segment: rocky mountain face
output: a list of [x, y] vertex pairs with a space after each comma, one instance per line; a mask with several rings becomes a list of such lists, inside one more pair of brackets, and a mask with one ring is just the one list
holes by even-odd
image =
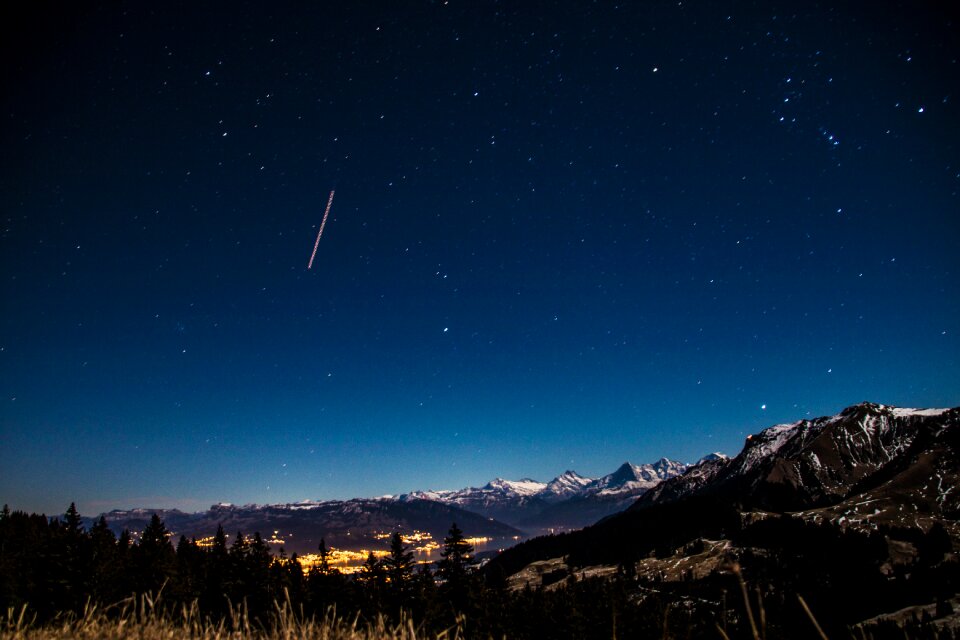
[[[823, 515], [846, 512], [845, 501], [868, 504], [872, 519], [908, 524], [913, 518], [927, 521], [958, 512], [960, 497], [954, 489], [956, 482], [957, 424], [960, 414], [957, 409], [908, 409], [863, 402], [848, 408], [837, 415], [773, 426], [747, 438], [743, 450], [733, 459], [708, 461], [675, 478], [666, 481], [642, 496], [632, 508], [636, 510], [698, 494], [725, 499], [745, 510], [755, 509], [777, 512], [811, 512], [827, 508]], [[898, 500], [889, 501], [892, 494], [900, 495], [917, 509], [902, 510]], [[884, 510], [878, 501], [880, 496], [887, 496]], [[865, 517], [864, 509], [855, 512]]]
[[943, 528], [954, 541], [960, 539], [960, 491], [960, 409], [909, 409], [862, 402], [835, 415], [773, 426], [747, 438], [742, 451], [735, 457], [710, 456], [674, 478], [667, 478], [641, 495], [629, 509], [583, 530], [548, 539], [531, 541], [505, 552], [496, 561], [508, 575], [532, 562], [565, 555], [582, 564], [615, 563], [653, 553], [667, 555], [699, 539], [747, 539], [767, 545], [760, 522], [778, 517], [786, 528], [818, 524], [875, 536], [882, 528], [892, 548], [917, 549], [921, 539], [935, 525]]

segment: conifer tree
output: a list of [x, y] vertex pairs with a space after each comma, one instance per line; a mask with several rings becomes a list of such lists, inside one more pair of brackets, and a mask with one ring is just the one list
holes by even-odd
[[[348, 587], [354, 583], [348, 583], [344, 576], [337, 569], [330, 567], [329, 560], [331, 553], [325, 544], [325, 540], [321, 539], [318, 549], [319, 561], [311, 569], [307, 580], [311, 600], [318, 611], [322, 611], [336, 602], [342, 602]], [[363, 569], [358, 577], [359, 584], [366, 584], [365, 580], [373, 571]], [[370, 562], [370, 556], [366, 561]]]
[[137, 587], [140, 592], [158, 592], [175, 572], [175, 552], [169, 538], [169, 532], [155, 512], [143, 532], [139, 544], [135, 547], [134, 552]]
[[374, 594], [380, 590], [385, 582], [385, 575], [384, 566], [371, 551], [361, 568], [359, 574], [359, 579], [367, 588], [370, 592]]
[[162, 550], [172, 549], [169, 539], [169, 532], [162, 521], [155, 512], [151, 518], [141, 537], [140, 546], [143, 548], [164, 549]]
[[389, 553], [384, 559], [384, 568], [387, 575], [389, 590], [389, 602], [394, 614], [398, 615], [400, 611], [409, 605], [409, 596], [411, 591], [414, 565], [413, 555], [403, 541], [399, 532], [395, 532], [391, 538]]
[[329, 558], [330, 552], [326, 546], [324, 537], [323, 539], [322, 537], [318, 548], [319, 562], [314, 567], [319, 573], [324, 574], [330, 573]]
[[251, 564], [255, 571], [263, 571], [269, 568], [272, 560], [269, 548], [266, 543], [262, 538], [259, 532], [255, 532], [249, 547], [249, 555]]
[[176, 548], [177, 567], [175, 585], [175, 595], [181, 602], [190, 602], [199, 597], [202, 581], [202, 564], [203, 554], [194, 540], [188, 540], [185, 535], [181, 535]]
[[118, 543], [116, 537], [107, 524], [105, 517], [101, 516], [90, 529], [91, 569], [91, 588], [93, 597], [102, 602], [111, 602], [117, 600], [124, 594], [119, 590], [121, 565], [119, 559]]
[[227, 544], [227, 538], [221, 523], [218, 526], [209, 553], [206, 558], [204, 584], [200, 603], [207, 609], [216, 613], [223, 613], [227, 607], [227, 603], [230, 559]]
[[248, 544], [246, 538], [241, 531], [238, 531], [236, 538], [230, 549], [231, 558], [236, 562], [242, 562], [247, 555], [249, 550]]
[[284, 597], [284, 589], [286, 589], [292, 602], [303, 602], [303, 598], [306, 584], [305, 575], [297, 553], [293, 552], [288, 561], [279, 564], [281, 571], [278, 593], [278, 599]]
[[118, 539], [118, 551], [125, 555], [128, 552], [131, 546], [131, 535], [128, 529], [124, 528], [121, 533]]
[[249, 548], [247, 564], [247, 573], [255, 588], [266, 585], [268, 581], [268, 574], [273, 560], [269, 548], [260, 535], [259, 532], [255, 532], [252, 540], [249, 544]]
[[275, 583], [274, 576], [271, 572], [271, 567], [273, 560], [267, 545], [263, 540], [259, 532], [255, 532], [247, 544], [247, 550], [243, 568], [244, 597], [248, 598], [248, 604], [252, 616], [256, 618], [262, 617], [267, 614], [275, 599], [284, 599], [283, 593], [279, 592], [270, 593]]
[[71, 502], [65, 513], [63, 522], [64, 532], [68, 535], [76, 537], [81, 535], [84, 531], [81, 517], [77, 510], [74, 502]]
[[438, 564], [438, 575], [449, 583], [463, 582], [468, 572], [475, 564], [473, 557], [474, 548], [466, 539], [463, 533], [454, 522], [449, 531], [449, 535], [444, 538], [444, 546], [441, 555], [442, 559]]
[[185, 535], [181, 535], [176, 548], [176, 552], [178, 559], [182, 559], [188, 556], [189, 552], [190, 542]]
[[370, 578], [382, 574], [383, 567], [379, 560], [375, 556], [372, 551], [368, 553], [367, 558], [362, 566], [360, 571], [362, 579]]
[[63, 521], [59, 522], [57, 542], [54, 548], [54, 556], [59, 558], [54, 567], [56, 573], [51, 576], [59, 586], [58, 591], [61, 591], [63, 608], [70, 610], [78, 610], [84, 602], [87, 585], [92, 569], [90, 565], [89, 540], [85, 534], [81, 517], [73, 501], [65, 512]]
[[472, 600], [472, 592], [477, 585], [473, 575], [473, 570], [475, 563], [473, 556], [474, 548], [467, 540], [457, 524], [453, 523], [449, 531], [448, 536], [444, 538], [444, 545], [441, 554], [442, 558], [438, 564], [438, 575], [443, 580], [442, 591], [446, 596], [449, 603], [456, 613], [465, 613]]
[[243, 599], [248, 581], [248, 566], [249, 546], [246, 538], [241, 531], [238, 531], [235, 539], [229, 550], [228, 572], [225, 585], [226, 593], [232, 601], [238, 602]]
[[394, 590], [401, 590], [405, 588], [412, 578], [414, 565], [413, 554], [403, 542], [402, 538], [399, 532], [394, 532], [391, 538], [389, 553], [384, 560], [384, 566], [391, 583], [394, 587]]
[[213, 539], [212, 550], [213, 556], [221, 555], [225, 557], [227, 553], [226, 535], [222, 526], [222, 524], [218, 524], [217, 530]]
[[95, 542], [101, 542], [104, 547], [108, 546], [112, 547], [116, 545], [117, 539], [108, 525], [104, 516], [102, 514], [90, 529], [91, 540]]

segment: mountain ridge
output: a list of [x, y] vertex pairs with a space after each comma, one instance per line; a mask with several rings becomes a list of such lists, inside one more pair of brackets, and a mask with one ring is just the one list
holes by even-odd
[[792, 511], [822, 506], [845, 499], [857, 486], [908, 450], [917, 437], [923, 437], [925, 426], [942, 419], [949, 425], [956, 423], [958, 409], [914, 409], [862, 402], [844, 409], [838, 414], [771, 426], [748, 436], [740, 453], [729, 460], [711, 463], [696, 475], [678, 477], [663, 483], [639, 499], [633, 509], [676, 499], [699, 492], [714, 495], [739, 493], [746, 506], [781, 511]]
[[309, 551], [324, 537], [329, 544], [344, 547], [369, 546], [375, 534], [391, 529], [428, 531], [438, 540], [453, 521], [471, 535], [511, 541], [552, 530], [567, 530], [582, 527], [630, 506], [635, 498], [664, 479], [682, 472], [688, 465], [662, 458], [654, 463], [638, 466], [626, 461], [612, 473], [596, 478], [587, 478], [570, 469], [546, 483], [527, 478], [512, 480], [497, 477], [482, 486], [453, 490], [414, 491], [405, 494], [343, 500], [303, 500], [285, 503], [236, 505], [224, 502], [213, 504], [207, 510], [190, 513], [175, 509], [116, 509], [102, 514], [117, 534], [124, 528], [134, 532], [143, 530], [153, 513], [157, 514], [175, 534], [201, 538], [212, 535], [219, 525], [231, 533], [235, 531], [271, 533], [291, 551]]
[[536, 534], [559, 530], [568, 530], [582, 527], [630, 506], [635, 498], [664, 480], [682, 474], [690, 465], [662, 458], [655, 462], [642, 465], [625, 462], [612, 472], [598, 478], [585, 477], [569, 469], [545, 484], [526, 478], [516, 481], [498, 478], [481, 487], [468, 487], [457, 490], [439, 490], [417, 491], [397, 496], [397, 500], [425, 499], [452, 504]]
[[955, 540], [960, 540], [960, 493], [952, 490], [960, 484], [960, 407], [945, 409], [912, 409], [865, 402], [842, 409], [838, 414], [771, 426], [747, 437], [741, 452], [729, 459], [708, 456], [678, 476], [667, 479], [639, 497], [631, 507], [582, 530], [528, 541], [507, 550], [493, 562], [497, 569], [510, 576], [532, 562], [566, 556], [571, 566], [628, 563], [650, 555], [683, 557], [682, 549], [701, 540], [760, 539], [765, 545], [773, 540], [757, 533], [757, 523], [783, 518], [787, 520], [769, 527], [796, 528], [804, 523], [853, 529], [865, 535], [884, 535], [892, 540], [890, 548], [915, 549], [911, 540], [924, 535], [938, 524]]

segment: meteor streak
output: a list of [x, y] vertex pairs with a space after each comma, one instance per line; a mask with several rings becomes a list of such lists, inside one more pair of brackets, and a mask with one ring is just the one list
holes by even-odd
[[311, 269], [318, 247], [320, 239], [324, 229], [332, 204], [334, 198], [335, 190], [331, 190], [328, 201], [316, 239], [314, 247], [308, 263], [308, 270]]

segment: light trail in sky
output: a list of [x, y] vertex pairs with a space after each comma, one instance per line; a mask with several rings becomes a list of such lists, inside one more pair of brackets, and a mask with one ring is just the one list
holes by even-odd
[[308, 269], [311, 269], [319, 244], [332, 204], [334, 198], [335, 190], [331, 190], [328, 201], [316, 239], [314, 247], [308, 263]]

